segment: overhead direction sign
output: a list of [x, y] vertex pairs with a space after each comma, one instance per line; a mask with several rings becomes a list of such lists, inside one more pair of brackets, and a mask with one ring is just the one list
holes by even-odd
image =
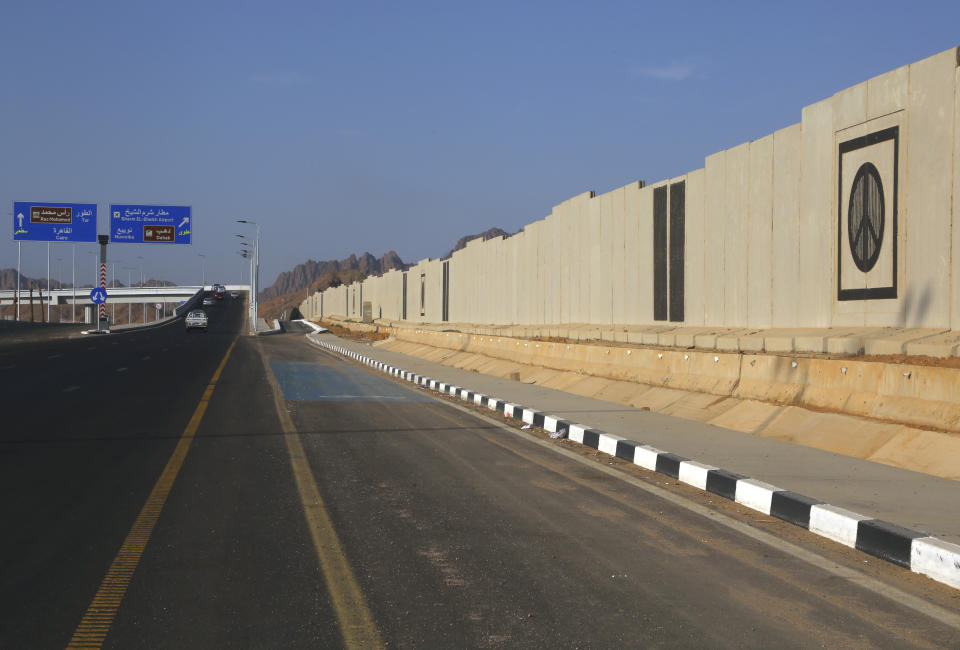
[[112, 243], [131, 243], [192, 244], [192, 206], [123, 205], [110, 204], [110, 239]]
[[90, 293], [90, 300], [95, 304], [99, 305], [104, 304], [107, 300], [107, 292], [104, 288], [96, 287]]
[[76, 242], [97, 242], [97, 204], [38, 202], [14, 202], [13, 219], [13, 240], [19, 241]]

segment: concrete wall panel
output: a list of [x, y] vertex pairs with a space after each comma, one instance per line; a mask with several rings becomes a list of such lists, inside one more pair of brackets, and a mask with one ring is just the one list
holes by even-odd
[[906, 327], [946, 327], [950, 321], [950, 276], [943, 271], [950, 265], [950, 241], [946, 234], [950, 232], [953, 144], [950, 138], [944, 137], [944, 126], [955, 122], [955, 79], [957, 60], [955, 51], [949, 51], [910, 65], [910, 87], [906, 143], [907, 185], [907, 199], [900, 220], [907, 235], [905, 243], [905, 262], [909, 269], [904, 278], [903, 307]]
[[960, 329], [960, 295], [956, 295], [960, 287], [960, 54], [958, 54], [958, 66], [955, 72], [955, 91], [953, 137], [954, 142], [953, 165], [952, 214], [952, 255], [951, 259], [952, 277], [951, 329]]
[[625, 285], [626, 281], [625, 220], [625, 202], [626, 188], [619, 188], [609, 193], [609, 205], [611, 212], [611, 276], [610, 280], [612, 297], [611, 312], [611, 322], [618, 323], [627, 323]]
[[875, 119], [906, 108], [907, 104], [908, 92], [909, 66], [904, 66], [897, 69], [870, 79], [867, 83], [867, 119]]
[[600, 203], [600, 237], [599, 256], [600, 270], [597, 276], [598, 281], [598, 303], [600, 311], [592, 322], [601, 323], [612, 323], [613, 285], [614, 271], [612, 261], [613, 241], [614, 237], [612, 193], [608, 192], [599, 196], [594, 200]]
[[570, 267], [571, 263], [569, 247], [570, 235], [569, 230], [570, 226], [566, 208], [566, 202], [554, 207], [551, 217], [553, 220], [555, 236], [552, 254], [555, 263], [551, 266], [550, 274], [559, 290], [555, 293], [555, 303], [554, 308], [558, 314], [557, 323], [570, 322]]
[[771, 323], [773, 327], [791, 327], [798, 323], [797, 314], [799, 279], [799, 202], [801, 175], [799, 151], [802, 145], [802, 129], [799, 123], [774, 133], [773, 189], [772, 290], [771, 300], [772, 316]]
[[637, 269], [639, 277], [638, 293], [641, 323], [654, 323], [653, 316], [653, 186], [648, 186], [638, 190], [638, 217], [639, 246], [637, 260]]
[[836, 217], [835, 212], [834, 178], [836, 174], [834, 146], [832, 101], [828, 99], [804, 108], [802, 114], [802, 143], [801, 154], [802, 176], [799, 219], [799, 276], [797, 326], [828, 327], [832, 303], [835, 296], [835, 251], [834, 238]]
[[774, 135], [750, 143], [749, 153], [749, 204], [747, 270], [747, 326], [754, 328], [766, 328], [771, 326], [772, 288], [772, 241], [773, 147]]
[[725, 289], [725, 237], [726, 191], [725, 193], [726, 170], [725, 161], [727, 152], [720, 152], [707, 157], [705, 163], [706, 189], [705, 197], [704, 224], [705, 251], [704, 258], [704, 315], [706, 323], [721, 325], [725, 323], [724, 295]]
[[867, 111], [868, 83], [865, 82], [839, 92], [832, 97], [833, 132], [839, 131], [867, 121]]
[[554, 324], [562, 322], [562, 302], [561, 294], [563, 278], [564, 257], [562, 253], [562, 244], [563, 240], [561, 236], [563, 225], [562, 221], [557, 215], [556, 208], [547, 219], [548, 225], [544, 243], [542, 267], [543, 281], [546, 287], [545, 322]]
[[727, 151], [725, 160], [724, 245], [724, 325], [741, 327], [747, 324], [747, 275], [749, 250], [748, 227], [749, 163], [750, 144], [743, 144]]
[[595, 323], [603, 323], [607, 322], [610, 301], [609, 284], [609, 241], [604, 245], [604, 232], [602, 214], [602, 201], [598, 196], [589, 201], [587, 213], [588, 224], [587, 235], [589, 239], [589, 265], [587, 272], [589, 282], [588, 287], [588, 301], [589, 307], [586, 322]]
[[705, 252], [706, 240], [705, 236], [704, 211], [705, 185], [706, 178], [704, 168], [688, 173], [686, 180], [685, 239], [685, 325], [704, 325], [704, 312]]
[[646, 322], [642, 316], [641, 295], [641, 288], [642, 278], [646, 278], [645, 261], [641, 253], [640, 204], [642, 193], [638, 183], [632, 183], [624, 188], [624, 249], [625, 253], [624, 268], [625, 275], [624, 284], [624, 323], [637, 324]]

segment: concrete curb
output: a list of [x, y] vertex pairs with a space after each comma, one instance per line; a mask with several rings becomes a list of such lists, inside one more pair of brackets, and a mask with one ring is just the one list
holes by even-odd
[[551, 432], [558, 432], [579, 443], [653, 471], [664, 474], [687, 484], [734, 501], [742, 505], [801, 527], [821, 536], [924, 575], [960, 590], [960, 546], [891, 523], [866, 516], [738, 474], [708, 465], [631, 440], [549, 415], [539, 411], [403, 370], [319, 339], [315, 333], [306, 335], [311, 342], [389, 374], [442, 393], [457, 397]]
[[328, 332], [329, 330], [318, 325], [312, 322], [305, 319], [296, 319], [291, 322], [300, 323], [313, 329], [313, 332], [316, 333]]
[[[282, 329], [280, 325], [278, 320], [274, 319], [274, 324], [272, 329], [260, 329], [255, 333], [260, 336], [263, 336], [281, 333]], [[262, 321], [266, 324], [266, 320], [260, 319]]]

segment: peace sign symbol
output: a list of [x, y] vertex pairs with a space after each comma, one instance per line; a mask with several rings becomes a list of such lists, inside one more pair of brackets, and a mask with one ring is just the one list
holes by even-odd
[[848, 209], [848, 237], [851, 253], [856, 266], [865, 273], [871, 270], [878, 260], [883, 238], [885, 219], [883, 188], [879, 172], [872, 163], [866, 162], [859, 169], [853, 182]]

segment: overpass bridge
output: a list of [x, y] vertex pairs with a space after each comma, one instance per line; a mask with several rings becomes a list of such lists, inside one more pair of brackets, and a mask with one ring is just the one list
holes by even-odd
[[[107, 288], [108, 298], [107, 305], [122, 304], [177, 303], [188, 301], [203, 288], [199, 285], [181, 285], [183, 286], [119, 287]], [[90, 299], [91, 287], [79, 287], [37, 292], [33, 292], [33, 302], [42, 306], [77, 305], [85, 308], [85, 322], [92, 322], [92, 310], [94, 306]], [[0, 306], [16, 305], [17, 290], [0, 290]], [[234, 284], [224, 285], [227, 291], [250, 291], [250, 285]], [[21, 305], [28, 304], [31, 300], [29, 292], [21, 288], [19, 300]]]
[[[185, 285], [181, 286], [133, 287], [107, 287], [108, 303], [127, 304], [138, 304], [148, 302], [178, 302], [186, 300], [193, 296], [201, 289], [200, 285]], [[89, 294], [93, 287], [77, 287], [76, 289], [70, 288], [39, 292], [34, 292], [33, 299], [39, 304], [64, 305], [74, 304], [88, 306], [92, 305]], [[0, 306], [15, 304], [16, 290], [0, 290]], [[249, 285], [224, 285], [228, 291], [249, 291]], [[31, 294], [21, 288], [20, 293], [20, 304], [29, 302]]]

